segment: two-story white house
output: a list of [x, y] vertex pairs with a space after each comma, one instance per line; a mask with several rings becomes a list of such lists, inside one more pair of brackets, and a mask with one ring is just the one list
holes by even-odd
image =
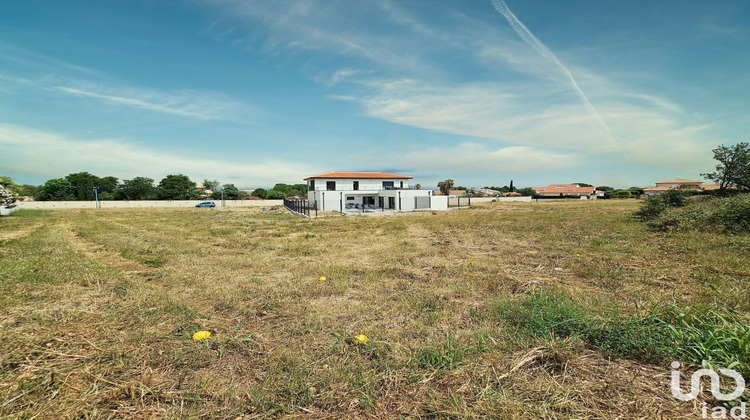
[[447, 197], [436, 197], [432, 195], [432, 191], [411, 188], [409, 184], [411, 176], [377, 172], [329, 172], [304, 178], [308, 186], [308, 200], [316, 205], [319, 211], [339, 211], [343, 213], [348, 212], [385, 210], [400, 211], [427, 210], [447, 210]]

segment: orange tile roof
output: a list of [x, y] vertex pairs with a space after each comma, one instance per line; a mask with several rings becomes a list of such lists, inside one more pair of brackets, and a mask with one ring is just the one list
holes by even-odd
[[662, 181], [656, 182], [657, 186], [659, 184], [700, 184], [703, 182], [699, 181], [677, 178], [673, 180]]
[[702, 187], [703, 190], [715, 190], [720, 189], [720, 185], [716, 183], [711, 183], [713, 184], [703, 184]]
[[653, 192], [664, 191], [668, 191], [671, 189], [673, 189], [668, 186], [659, 185], [655, 186], [648, 186], [643, 188], [644, 192]]
[[341, 172], [333, 171], [322, 174], [312, 176], [302, 179], [306, 181], [313, 179], [412, 179], [413, 177], [409, 176], [394, 174], [379, 172]]
[[591, 194], [595, 191], [595, 187], [582, 187], [577, 184], [552, 184], [545, 187], [535, 187], [532, 189], [541, 194], [554, 194], [558, 195], [561, 194], [565, 195], [570, 194], [578, 194], [582, 193], [587, 194]]

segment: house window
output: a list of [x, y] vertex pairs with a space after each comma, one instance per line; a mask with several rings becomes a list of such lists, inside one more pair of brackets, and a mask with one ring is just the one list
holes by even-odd
[[382, 184], [383, 189], [387, 189], [395, 187], [394, 186], [394, 182], [392, 181], [383, 181]]
[[336, 189], [336, 182], [334, 181], [327, 181], [326, 184], [326, 189], [329, 191], [335, 191]]
[[351, 196], [347, 196], [346, 200], [347, 198], [348, 202], [349, 200], [352, 201], [353, 201], [355, 197]]
[[353, 181], [353, 190], [359, 190], [359, 181]]
[[308, 190], [310, 191], [314, 191], [315, 189], [315, 180], [310, 180], [308, 184]]
[[403, 188], [403, 181], [400, 181], [400, 188]]

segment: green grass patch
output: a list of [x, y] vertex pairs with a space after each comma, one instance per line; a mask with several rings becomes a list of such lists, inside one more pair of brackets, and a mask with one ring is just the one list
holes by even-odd
[[518, 328], [525, 334], [542, 339], [578, 337], [593, 348], [610, 356], [631, 358], [648, 362], [658, 363], [675, 360], [706, 366], [728, 367], [739, 371], [746, 375], [750, 373], [750, 328], [735, 312], [723, 307], [681, 306], [677, 304], [656, 303], [649, 311], [639, 311], [626, 315], [600, 316], [564, 291], [551, 289], [535, 292], [517, 302], [501, 300], [491, 305], [495, 316]]
[[465, 338], [460, 338], [456, 335], [451, 333], [445, 333], [442, 343], [417, 349], [415, 358], [417, 365], [421, 368], [425, 368], [443, 370], [453, 370], [463, 361], [471, 356], [484, 352], [489, 348], [488, 341], [485, 336], [480, 336], [474, 340], [470, 340]]
[[47, 215], [52, 211], [48, 210], [38, 210], [24, 209], [20, 209], [10, 213], [9, 217], [24, 218], [39, 218], [43, 217]]

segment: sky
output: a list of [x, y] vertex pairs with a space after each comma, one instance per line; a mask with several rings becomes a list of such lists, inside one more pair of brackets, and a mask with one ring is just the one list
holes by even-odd
[[711, 149], [748, 140], [750, 129], [750, 2], [742, 0], [563, 0], [402, 0], [182, 0], [7, 0], [0, 2], [0, 174], [33, 185], [80, 171], [126, 179], [144, 175], [158, 181], [168, 174], [184, 173], [197, 181], [207, 178], [248, 188], [303, 182], [301, 178], [328, 171], [384, 171], [410, 175], [426, 188], [448, 178], [463, 186], [531, 186], [575, 182], [624, 187], [652, 185], [656, 181], [677, 178], [698, 179], [714, 167]]

